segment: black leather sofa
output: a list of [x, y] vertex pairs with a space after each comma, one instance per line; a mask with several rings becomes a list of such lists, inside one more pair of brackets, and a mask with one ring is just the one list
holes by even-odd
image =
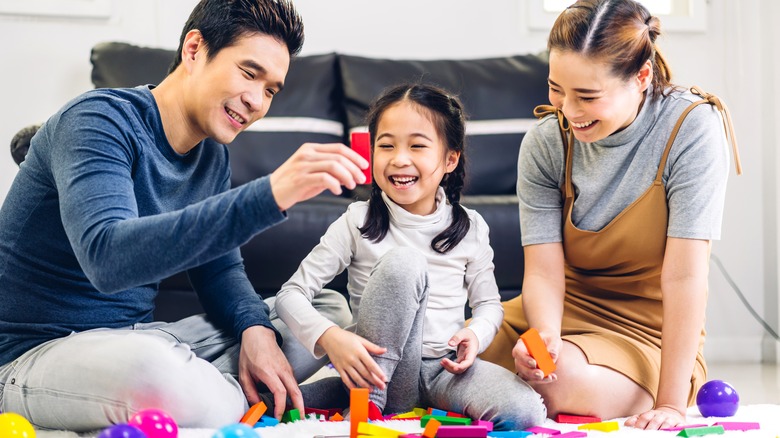
[[[490, 237], [495, 254], [495, 273], [503, 300], [520, 294], [523, 274], [523, 262], [515, 187], [517, 155], [523, 135], [533, 118], [532, 111], [535, 105], [547, 102], [547, 59], [544, 53], [485, 59], [453, 60], [391, 60], [330, 53], [295, 58], [291, 64], [284, 91], [275, 98], [268, 115], [239, 136], [230, 146], [233, 185], [238, 185], [271, 172], [305, 142], [347, 142], [351, 131], [365, 126], [364, 115], [369, 104], [384, 88], [403, 81], [424, 81], [441, 85], [462, 97], [469, 118], [467, 151], [469, 166], [463, 201], [464, 205], [479, 211], [491, 228]], [[247, 273], [256, 291], [265, 297], [275, 294], [333, 221], [345, 211], [347, 205], [355, 199], [365, 199], [369, 187], [360, 187], [341, 196], [325, 194], [291, 207], [287, 221], [257, 236], [241, 248]], [[91, 54], [93, 84], [97, 87], [128, 87], [161, 82], [174, 56], [174, 51], [136, 46], [119, 42], [96, 44]], [[161, 282], [155, 319], [169, 321], [203, 311], [184, 273]], [[346, 276], [342, 273], [329, 286], [345, 293]]]

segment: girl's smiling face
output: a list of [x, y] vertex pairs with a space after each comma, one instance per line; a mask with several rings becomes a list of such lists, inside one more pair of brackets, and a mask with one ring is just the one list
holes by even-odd
[[428, 110], [408, 101], [401, 101], [390, 106], [383, 112], [378, 121], [373, 150], [373, 177], [380, 188], [390, 199], [412, 214], [427, 215], [432, 213], [436, 210], [435, 196], [440, 183], [445, 174], [454, 171], [461, 153], [449, 150], [432, 120], [433, 116]]
[[550, 51], [549, 98], [552, 105], [561, 109], [569, 122], [574, 135], [579, 141], [590, 143], [603, 139], [614, 133], [623, 129], [630, 125], [636, 117], [644, 100], [644, 93], [652, 81], [652, 63], [648, 60], [637, 75], [627, 80], [614, 75], [607, 64], [597, 61], [574, 52], [555, 50]]

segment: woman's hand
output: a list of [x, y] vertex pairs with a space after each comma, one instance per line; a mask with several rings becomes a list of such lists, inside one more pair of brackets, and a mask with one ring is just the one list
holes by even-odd
[[475, 333], [470, 329], [466, 328], [462, 328], [448, 341], [448, 345], [452, 347], [456, 347], [457, 356], [455, 361], [445, 358], [441, 360], [441, 365], [448, 371], [453, 374], [460, 374], [467, 370], [474, 362], [479, 349], [479, 342]]
[[[514, 359], [515, 367], [517, 373], [522, 379], [532, 382], [552, 382], [558, 379], [554, 372], [545, 377], [543, 372], [537, 368], [537, 362], [530, 355], [523, 341], [519, 338], [516, 344], [512, 351], [512, 355]], [[546, 332], [540, 331], [540, 335], [546, 346], [552, 358], [553, 362], [557, 362], [558, 354], [562, 345], [562, 341], [559, 335], [552, 335]]]
[[651, 410], [631, 417], [625, 421], [624, 425], [630, 427], [649, 430], [655, 430], [684, 425], [686, 420], [686, 416], [675, 408], [663, 406], [659, 406]]
[[353, 333], [334, 326], [325, 331], [317, 342], [327, 353], [331, 362], [340, 375], [345, 385], [351, 389], [359, 387], [366, 388], [373, 386], [384, 389], [387, 378], [372, 356], [383, 354], [386, 350]]

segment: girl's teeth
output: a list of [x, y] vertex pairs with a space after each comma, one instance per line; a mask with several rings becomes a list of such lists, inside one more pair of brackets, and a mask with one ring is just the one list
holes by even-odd
[[592, 120], [587, 122], [581, 123], [575, 123], [573, 122], [571, 123], [574, 127], [579, 128], [584, 128], [594, 123], [594, 121]]

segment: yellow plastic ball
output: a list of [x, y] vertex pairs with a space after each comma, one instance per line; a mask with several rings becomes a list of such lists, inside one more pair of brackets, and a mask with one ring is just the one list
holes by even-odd
[[35, 438], [36, 434], [34, 429], [28, 420], [21, 416], [15, 413], [4, 413], [0, 415], [0, 437], [7, 438]]

